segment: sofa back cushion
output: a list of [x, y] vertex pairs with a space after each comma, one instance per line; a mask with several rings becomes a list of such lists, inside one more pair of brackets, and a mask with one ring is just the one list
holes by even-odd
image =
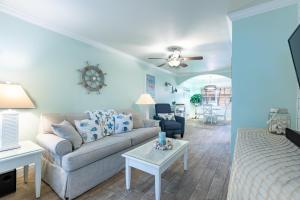
[[65, 114], [65, 119], [68, 121], [75, 127], [75, 120], [81, 120], [88, 119], [88, 115], [85, 113], [69, 113]]
[[65, 114], [59, 113], [42, 113], [40, 118], [39, 131], [40, 134], [54, 134], [51, 125], [54, 124], [58, 124], [64, 121], [64, 120], [69, 121], [75, 128], [74, 120], [78, 120], [87, 119], [88, 117], [88, 115], [84, 113], [69, 113]]

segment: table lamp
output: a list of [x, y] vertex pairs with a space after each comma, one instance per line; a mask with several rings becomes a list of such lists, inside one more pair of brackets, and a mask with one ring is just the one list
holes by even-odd
[[144, 105], [146, 106], [146, 110], [145, 115], [146, 115], [146, 119], [149, 119], [149, 105], [155, 104], [155, 102], [151, 96], [152, 95], [150, 95], [146, 93], [145, 93], [141, 95], [140, 96], [136, 102], [136, 104], [140, 105]]
[[4, 83], [0, 83], [0, 109], [7, 109], [0, 113], [0, 151], [18, 148], [19, 146], [18, 140], [19, 132], [18, 128], [19, 126], [18, 120], [19, 122], [19, 114], [15, 111], [11, 109], [35, 108], [33, 103], [24, 90], [21, 85], [16, 84]]

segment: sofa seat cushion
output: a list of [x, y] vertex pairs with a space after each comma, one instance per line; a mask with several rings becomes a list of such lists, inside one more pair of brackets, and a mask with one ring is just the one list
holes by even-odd
[[165, 120], [164, 122], [166, 129], [171, 130], [176, 130], [181, 129], [181, 123], [171, 120]]
[[158, 136], [158, 132], [160, 131], [160, 127], [148, 127], [150, 128], [145, 128], [133, 129], [132, 131], [120, 134], [113, 135], [112, 137], [118, 138], [122, 137], [130, 139], [131, 141], [132, 146], [139, 144], [151, 138]]
[[62, 157], [62, 168], [67, 171], [72, 171], [80, 168], [104, 158], [128, 148], [131, 147], [131, 141], [129, 138], [123, 137], [113, 137], [109, 136], [99, 140], [92, 142], [84, 144], [78, 149]]

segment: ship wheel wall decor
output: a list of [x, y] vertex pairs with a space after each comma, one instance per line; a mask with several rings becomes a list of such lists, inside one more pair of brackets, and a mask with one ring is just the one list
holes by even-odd
[[99, 64], [95, 65], [90, 65], [87, 61], [87, 65], [83, 68], [78, 70], [81, 74], [81, 82], [78, 84], [81, 84], [83, 87], [87, 89], [88, 93], [95, 92], [99, 93], [100, 95], [100, 91], [104, 86], [108, 86], [105, 83], [105, 77], [106, 73], [103, 73], [101, 69], [99, 68]]

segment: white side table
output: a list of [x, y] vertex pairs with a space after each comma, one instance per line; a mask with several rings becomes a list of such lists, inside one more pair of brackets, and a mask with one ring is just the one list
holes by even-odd
[[19, 143], [21, 147], [17, 149], [9, 150], [0, 152], [0, 173], [4, 173], [12, 170], [22, 166], [24, 167], [24, 182], [27, 183], [28, 177], [28, 168], [29, 164], [34, 164], [35, 166], [35, 192], [36, 198], [40, 198], [41, 182], [41, 154], [45, 150], [36, 144], [30, 141], [23, 141]]

